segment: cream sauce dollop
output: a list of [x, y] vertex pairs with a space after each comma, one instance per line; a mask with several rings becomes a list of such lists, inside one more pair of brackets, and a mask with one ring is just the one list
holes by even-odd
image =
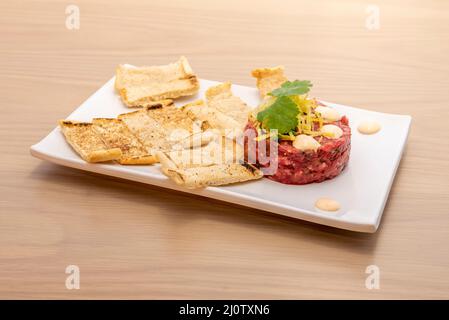
[[315, 151], [321, 146], [319, 142], [317, 141], [312, 137], [308, 135], [301, 134], [301, 135], [296, 136], [295, 140], [293, 142], [293, 147], [294, 147], [299, 150], [304, 151], [309, 150], [313, 150]]
[[330, 124], [328, 125], [324, 125], [321, 130], [322, 133], [326, 133], [331, 139], [336, 139], [340, 138], [343, 134], [343, 132], [341, 128], [335, 125]]
[[319, 112], [323, 119], [327, 122], [332, 122], [337, 121], [341, 119], [341, 116], [338, 111], [332, 108], [325, 106], [319, 106], [317, 107], [316, 107], [315, 111]]
[[335, 200], [328, 198], [319, 198], [315, 203], [315, 207], [321, 210], [326, 211], [330, 211], [334, 212], [339, 210], [341, 207], [339, 202]]
[[364, 121], [360, 123], [357, 128], [360, 133], [365, 134], [367, 135], [374, 134], [380, 131], [381, 127], [380, 124], [374, 121]]

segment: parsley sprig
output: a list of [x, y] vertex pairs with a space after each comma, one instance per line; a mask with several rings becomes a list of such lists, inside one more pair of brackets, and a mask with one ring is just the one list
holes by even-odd
[[292, 82], [288, 81], [284, 83], [278, 88], [267, 94], [276, 97], [287, 96], [300, 95], [305, 94], [309, 92], [311, 87], [313, 86], [311, 82], [307, 80], [299, 81], [301, 80], [296, 80]]
[[307, 80], [302, 81], [296, 80], [292, 82], [288, 81], [282, 84], [280, 88], [276, 89], [268, 94], [276, 98], [275, 101], [268, 107], [257, 114], [257, 120], [261, 123], [263, 128], [267, 130], [273, 129], [277, 129], [279, 134], [286, 134], [292, 131], [296, 131], [298, 124], [298, 118], [299, 110], [297, 104], [289, 97], [292, 96], [300, 95], [308, 93], [313, 84]]
[[273, 104], [268, 107], [257, 114], [257, 120], [261, 123], [263, 128], [267, 130], [273, 129], [277, 129], [278, 133], [282, 134], [287, 133], [297, 127], [298, 123], [297, 117], [299, 110], [296, 105], [289, 97], [285, 96], [281, 96], [275, 100]]

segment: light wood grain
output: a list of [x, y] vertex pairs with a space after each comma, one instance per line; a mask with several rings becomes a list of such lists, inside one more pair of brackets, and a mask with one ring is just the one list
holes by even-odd
[[[0, 175], [0, 298], [408, 298], [449, 298], [449, 134], [447, 128], [449, 116], [449, 1], [374, 1], [380, 8], [380, 30], [370, 31], [365, 28], [366, 7], [371, 1], [167, 1], [76, 1], [81, 11], [81, 28], [77, 32], [65, 29], [65, 1], [2, 1], [0, 24], [1, 111], [0, 140], [2, 148]], [[271, 214], [144, 185], [61, 167], [32, 158], [27, 150], [54, 127], [57, 120], [66, 116], [109, 78], [118, 63], [163, 64], [185, 54], [201, 78], [255, 85], [248, 72], [255, 67], [284, 64], [289, 77], [307, 79], [314, 81], [314, 94], [325, 100], [379, 111], [413, 115], [413, 122], [407, 148], [393, 186], [380, 229], [374, 234], [358, 234], [279, 217]], [[378, 265], [381, 271], [381, 290], [366, 290], [364, 269], [371, 264]], [[81, 290], [65, 289], [65, 267], [70, 264], [79, 265], [81, 272]]]

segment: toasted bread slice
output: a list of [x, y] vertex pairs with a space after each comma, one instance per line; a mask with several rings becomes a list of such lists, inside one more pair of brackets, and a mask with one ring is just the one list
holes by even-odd
[[284, 66], [278, 66], [271, 68], [264, 68], [254, 69], [251, 75], [257, 79], [257, 86], [259, 90], [261, 97], [265, 97], [268, 93], [280, 87], [284, 82], [288, 81], [284, 74]]
[[192, 134], [196, 130], [201, 130], [189, 116], [183, 111], [173, 105], [163, 107], [143, 108], [134, 112], [119, 115], [119, 119], [123, 120], [129, 129], [143, 143], [148, 153], [153, 154], [159, 150], [169, 150], [175, 144], [185, 139]]
[[243, 162], [244, 163], [237, 163], [216, 165], [205, 167], [190, 168], [183, 170], [174, 170], [175, 176], [175, 182], [188, 188], [199, 188], [207, 186], [213, 186], [224, 185], [259, 179], [263, 177], [263, 173], [255, 167], [247, 163]]
[[129, 107], [144, 106], [148, 106], [149, 103], [169, 99], [192, 95], [198, 92], [199, 88], [199, 82], [190, 65], [185, 57], [181, 57], [177, 62], [166, 65], [159, 66], [133, 67], [122, 65], [118, 66], [116, 73], [115, 88], [120, 94], [124, 103]]
[[143, 108], [139, 110], [132, 112], [119, 115], [118, 118], [123, 121], [131, 132], [133, 134], [139, 139], [144, 146], [147, 152], [152, 156], [156, 150], [159, 150], [159, 145], [162, 145], [166, 138], [161, 125], [156, 121], [148, 116], [147, 112], [147, 108]]
[[263, 173], [255, 167], [245, 162], [224, 164], [216, 164], [208, 166], [202, 166], [183, 168], [178, 168], [176, 164], [165, 154], [162, 152], [158, 152], [157, 155], [162, 165], [162, 171], [179, 185], [181, 185], [187, 188], [199, 188], [207, 186], [212, 186], [223, 185], [246, 181], [263, 178]]
[[[188, 148], [182, 148], [165, 152], [166, 155], [176, 164], [177, 168], [184, 169], [192, 167], [207, 166], [218, 164], [238, 163], [243, 157], [243, 149], [241, 145], [237, 144], [235, 140], [226, 138], [226, 137], [216, 134], [214, 138], [207, 143], [198, 147]], [[202, 134], [206, 136], [208, 132]]]
[[104, 143], [110, 148], [118, 148], [122, 151], [122, 155], [118, 161], [121, 164], [127, 164], [131, 165], [134, 164], [138, 165], [151, 164], [157, 162], [157, 158], [153, 155], [149, 155], [145, 148], [138, 138], [134, 136], [125, 124], [121, 119], [97, 118], [92, 120], [92, 122], [96, 131], [100, 136]]
[[168, 152], [163, 152], [159, 151], [156, 155], [161, 163], [161, 169], [163, 173], [179, 184], [189, 188], [197, 188], [209, 185], [222, 185], [261, 178], [263, 175], [261, 171], [254, 167], [248, 164], [242, 164], [243, 154], [243, 147], [234, 141], [218, 134], [215, 140], [204, 146], [198, 148], [175, 150]]
[[102, 162], [107, 161], [116, 160], [121, 159], [122, 153], [120, 148], [108, 148], [93, 127], [93, 123], [77, 122], [62, 120], [58, 123], [67, 141], [72, 147], [85, 161], [94, 163], [95, 162]]
[[209, 128], [223, 130], [241, 130], [242, 128], [241, 124], [233, 118], [215, 108], [206, 105], [203, 100], [199, 100], [192, 103], [186, 104], [180, 108], [187, 113], [191, 119], [199, 120], [203, 122], [207, 122]]
[[[147, 114], [152, 118], [158, 122], [165, 129], [167, 134], [170, 136], [173, 132], [175, 130], [179, 131], [183, 130], [187, 132], [191, 133], [195, 125], [194, 120], [189, 117], [186, 112], [177, 107], [172, 104], [161, 108], [147, 108]], [[173, 135], [172, 139], [179, 140]]]
[[205, 93], [207, 101], [207, 105], [234, 119], [239, 123], [241, 128], [245, 126], [248, 120], [248, 115], [251, 110], [246, 103], [245, 103], [238, 97], [233, 95], [231, 89], [231, 82], [225, 82], [225, 83], [209, 88]]

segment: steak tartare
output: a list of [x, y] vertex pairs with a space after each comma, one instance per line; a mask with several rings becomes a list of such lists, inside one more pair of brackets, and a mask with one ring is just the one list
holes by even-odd
[[[341, 137], [337, 139], [332, 139], [322, 136], [318, 137], [314, 137], [321, 145], [316, 151], [312, 150], [301, 151], [294, 147], [292, 141], [284, 140], [277, 141], [274, 145], [278, 147], [278, 165], [277, 169], [273, 175], [268, 175], [267, 178], [282, 183], [299, 185], [322, 181], [333, 178], [339, 175], [347, 165], [349, 159], [351, 144], [351, 131], [346, 117], [342, 117], [340, 121], [332, 123], [342, 129], [343, 133]], [[259, 163], [259, 154], [258, 143], [256, 142], [256, 151], [257, 159], [250, 159], [261, 168], [267, 167], [269, 165]], [[256, 130], [254, 123], [249, 122], [244, 130]], [[269, 144], [267, 143], [266, 154], [269, 155]], [[255, 153], [247, 152], [247, 159], [249, 154]], [[258, 132], [255, 132], [256, 137]], [[248, 151], [246, 147], [245, 151]]]
[[[270, 94], [272, 97], [265, 101], [251, 116], [245, 128], [245, 156], [247, 161], [254, 164], [263, 170], [273, 165], [273, 156], [278, 167], [265, 174], [270, 179], [281, 183], [299, 185], [323, 181], [338, 176], [348, 164], [351, 146], [351, 130], [346, 116], [340, 116], [336, 110], [307, 97], [304, 93], [304, 84], [311, 86], [310, 82], [302, 81], [287, 82]], [[270, 149], [275, 148], [277, 152], [272, 153]], [[295, 90], [300, 93], [295, 95]], [[250, 143], [250, 139], [256, 140]], [[270, 159], [268, 163], [265, 159]]]

